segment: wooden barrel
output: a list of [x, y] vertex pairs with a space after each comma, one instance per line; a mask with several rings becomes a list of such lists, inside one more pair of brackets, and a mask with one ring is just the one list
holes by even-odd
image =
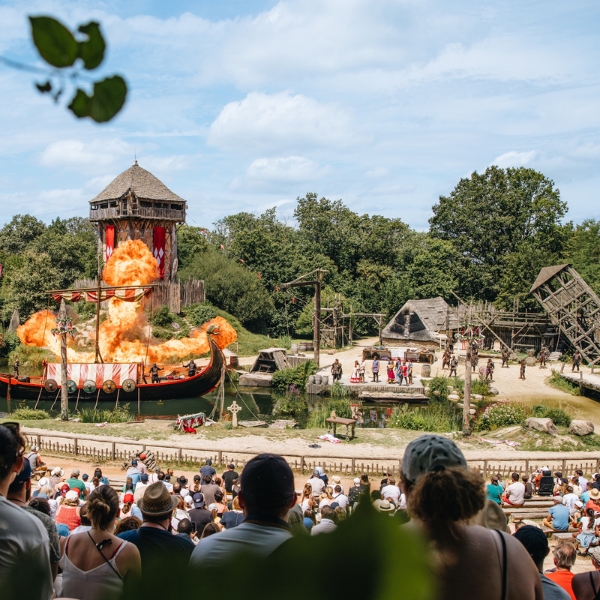
[[299, 346], [295, 343], [292, 343], [290, 349], [290, 354], [294, 355], [298, 353]]
[[313, 342], [307, 342], [306, 345], [306, 351], [313, 351], [314, 349], [314, 347]]
[[300, 343], [299, 346], [299, 351], [301, 352], [305, 352], [307, 349], [307, 344], [305, 343]]
[[428, 364], [423, 364], [421, 367], [421, 376], [427, 378], [431, 377], [431, 366]]

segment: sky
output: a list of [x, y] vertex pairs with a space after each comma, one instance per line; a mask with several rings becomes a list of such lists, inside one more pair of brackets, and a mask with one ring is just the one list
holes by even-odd
[[553, 180], [570, 208], [566, 218], [577, 223], [587, 218], [600, 218], [600, 102], [600, 3], [595, 0], [562, 1], [510, 0], [325, 0], [115, 1], [0, 0], [0, 56], [42, 66], [30, 37], [27, 15], [53, 15], [72, 29], [91, 20], [99, 21], [108, 44], [107, 57], [95, 76], [124, 75], [130, 90], [126, 105], [116, 119], [104, 125], [74, 118], [61, 102], [57, 105], [34, 90], [37, 75], [0, 66], [0, 226], [17, 214], [30, 213], [47, 222], [56, 217], [88, 216], [88, 201], [136, 160], [188, 202], [188, 224], [206, 227], [228, 214], [245, 211], [257, 214], [276, 206], [280, 217], [292, 221], [295, 200], [309, 192], [343, 202], [356, 212], [398, 217], [419, 231], [427, 228], [432, 206], [464, 177], [493, 165], [534, 168]]

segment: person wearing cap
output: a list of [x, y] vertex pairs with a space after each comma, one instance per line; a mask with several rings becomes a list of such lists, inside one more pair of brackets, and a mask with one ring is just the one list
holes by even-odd
[[214, 476], [216, 476], [216, 471], [212, 465], [212, 460], [210, 459], [206, 459], [205, 464], [200, 469], [200, 473], [202, 480], [203, 481], [204, 481], [204, 477], [208, 475], [211, 479], [211, 481]]
[[600, 547], [594, 547], [589, 550], [589, 554], [591, 561], [594, 570], [577, 574], [572, 578], [571, 583], [573, 591], [577, 600], [597, 600], [600, 587]]
[[205, 497], [201, 492], [197, 492], [192, 496], [193, 508], [188, 511], [189, 518], [192, 523], [195, 524], [195, 528], [198, 538], [201, 536], [204, 529], [207, 524], [213, 522], [213, 515], [207, 508]]
[[140, 480], [136, 486], [134, 493], [134, 501], [136, 505], [143, 496], [146, 489], [149, 485], [149, 477], [147, 473], [141, 474]]
[[127, 469], [126, 477], [131, 478], [134, 487], [140, 480], [142, 473], [138, 468], [138, 460], [134, 458], [131, 462], [131, 466]]
[[321, 479], [319, 471], [316, 468], [313, 472], [312, 477], [306, 482], [311, 485], [314, 498], [317, 499], [321, 496], [326, 486], [324, 481]]
[[141, 558], [142, 572], [144, 583], [150, 590], [155, 585], [160, 585], [164, 576], [163, 568], [166, 561], [177, 570], [181, 568], [181, 572], [170, 572], [169, 575], [175, 578], [182, 575], [187, 564], [193, 547], [179, 536], [172, 534], [171, 518], [178, 503], [178, 498], [170, 495], [163, 483], [159, 481], [148, 486], [138, 506], [142, 514], [143, 522], [139, 529], [120, 533], [118, 537], [132, 543], [138, 548]]
[[225, 487], [225, 491], [230, 494], [232, 491], [233, 481], [239, 478], [239, 474], [235, 470], [235, 465], [232, 463], [228, 465], [228, 469], [223, 473], [222, 478]]
[[23, 455], [26, 447], [26, 442], [20, 431], [18, 423], [0, 424], [0, 594], [3, 600], [32, 598], [43, 600], [49, 600], [53, 595], [53, 580], [49, 552], [48, 533], [40, 520], [19, 506], [7, 499], [10, 485], [21, 472], [26, 461]]
[[518, 529], [513, 537], [517, 539], [522, 544], [533, 560], [540, 575], [544, 596], [544, 600], [570, 600], [569, 594], [560, 586], [546, 576], [543, 572], [543, 566], [544, 560], [550, 551], [547, 537], [542, 530], [537, 527], [531, 526], [523, 526]]
[[8, 488], [7, 500], [27, 511], [40, 520], [47, 532], [48, 538], [50, 561], [53, 579], [55, 579], [58, 572], [58, 563], [60, 559], [60, 552], [59, 539], [55, 523], [50, 516], [32, 508], [28, 504], [31, 493], [31, 479], [33, 472], [29, 461], [24, 459], [22, 469]]
[[244, 513], [245, 521], [238, 526], [200, 540], [193, 553], [190, 565], [195, 566], [210, 566], [222, 564], [241, 552], [246, 551], [260, 557], [265, 557], [270, 554], [283, 543], [292, 537], [288, 523], [288, 512], [296, 502], [293, 473], [285, 460], [280, 456], [272, 454], [258, 454], [246, 464], [241, 474], [241, 487], [238, 498], [240, 506]]
[[71, 490], [75, 489], [79, 491], [79, 497], [83, 500], [88, 495], [88, 491], [84, 483], [79, 479], [80, 473], [80, 469], [74, 468], [71, 472], [71, 478], [67, 479], [66, 483]]
[[564, 532], [568, 531], [570, 519], [570, 509], [562, 503], [562, 497], [558, 496], [553, 496], [554, 505], [549, 510], [548, 516], [544, 518], [543, 523], [546, 526], [558, 532], [562, 531]]
[[324, 506], [321, 510], [321, 519], [319, 523], [312, 528], [311, 532], [311, 536], [333, 532], [337, 527], [335, 520], [335, 511], [329, 506]]
[[[401, 482], [406, 498], [412, 526], [420, 528], [429, 538], [434, 555], [430, 564], [437, 565], [438, 585], [438, 598], [462, 598], [467, 596], [471, 600], [487, 600], [491, 598], [490, 590], [494, 590], [494, 596], [506, 600], [543, 600], [542, 584], [534, 564], [521, 544], [506, 533], [469, 523], [485, 506], [484, 482], [479, 473], [468, 469], [464, 456], [454, 442], [445, 436], [424, 434], [409, 443], [405, 450], [401, 468]], [[444, 491], [444, 498], [440, 499], [440, 490]]]

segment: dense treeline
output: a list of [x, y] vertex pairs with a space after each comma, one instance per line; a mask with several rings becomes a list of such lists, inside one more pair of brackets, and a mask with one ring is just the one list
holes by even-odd
[[[511, 309], [516, 299], [522, 307], [537, 308], [528, 291], [542, 266], [571, 261], [596, 291], [600, 292], [600, 222], [589, 220], [576, 226], [563, 220], [568, 210], [553, 182], [534, 170], [490, 167], [484, 173], [462, 179], [450, 194], [434, 205], [429, 232], [418, 232], [399, 219], [356, 214], [339, 200], [334, 201], [311, 194], [297, 200], [293, 224], [278, 220], [275, 208], [260, 215], [241, 213], [226, 217], [209, 229], [183, 225], [178, 232], [180, 278], [197, 277], [205, 280], [208, 301], [238, 317], [250, 330], [277, 335], [309, 332], [313, 290], [309, 287], [282, 291], [279, 286], [317, 268], [326, 269], [323, 296], [326, 303], [337, 293], [348, 311], [395, 313], [407, 299], [440, 295], [452, 302], [452, 290], [463, 299], [483, 299]], [[48, 227], [31, 216], [17, 216], [0, 231], [0, 261], [6, 266], [0, 289], [1, 315], [5, 322], [17, 305], [23, 318], [46, 304], [43, 289], [69, 285], [76, 278], [96, 273], [96, 244], [94, 230], [85, 219], [54, 220]], [[367, 320], [357, 323], [357, 329], [365, 331], [373, 325]]]

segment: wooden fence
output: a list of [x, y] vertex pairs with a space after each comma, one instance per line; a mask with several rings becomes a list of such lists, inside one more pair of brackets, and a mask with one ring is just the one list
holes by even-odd
[[[66, 435], [25, 434], [29, 445], [37, 445], [43, 453], [54, 453], [67, 454], [76, 457], [90, 458], [95, 461], [126, 461], [138, 452], [152, 451], [158, 465], [167, 463], [200, 466], [209, 458], [213, 460], [213, 465], [221, 467], [232, 463], [237, 467], [241, 468], [256, 454], [251, 452], [205, 449], [156, 444], [141, 444], [135, 441], [97, 440], [78, 436]], [[541, 467], [547, 467], [553, 471], [562, 471], [563, 476], [573, 475], [577, 469], [581, 469], [587, 476], [600, 471], [600, 457], [583, 455], [564, 459], [558, 456], [497, 459], [467, 459], [468, 466], [478, 471], [485, 477], [499, 473], [506, 477], [513, 472], [528, 474]], [[399, 477], [402, 457], [371, 458], [324, 456], [306, 456], [283, 453], [283, 456], [293, 470], [303, 473], [312, 471], [317, 466], [322, 466], [327, 473], [351, 477], [364, 473], [374, 476], [380, 476], [387, 472]]]

